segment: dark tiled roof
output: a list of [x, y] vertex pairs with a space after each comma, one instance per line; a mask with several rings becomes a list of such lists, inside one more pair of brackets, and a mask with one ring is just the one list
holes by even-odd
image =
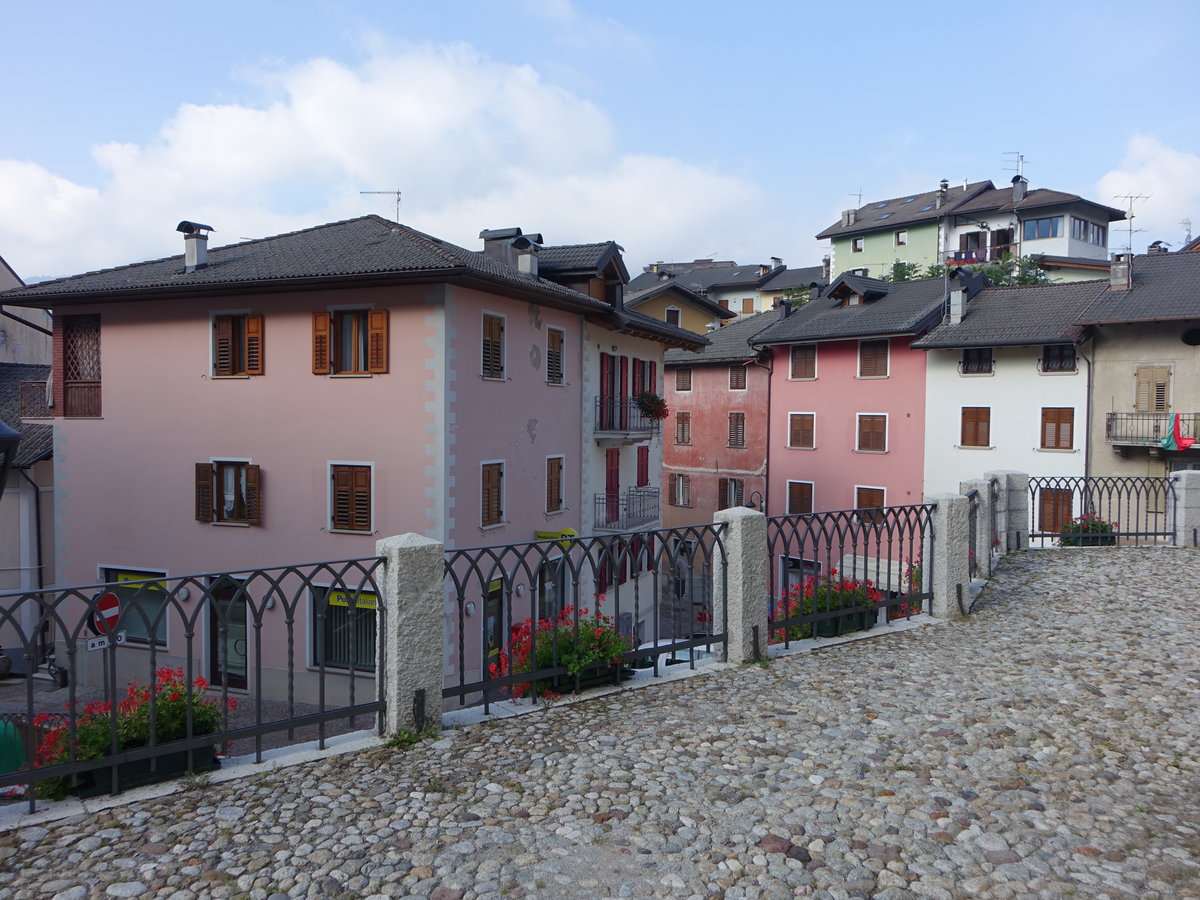
[[1079, 341], [1085, 330], [1076, 320], [1108, 285], [1106, 280], [1028, 286], [988, 288], [981, 291], [967, 303], [962, 321], [955, 325], [943, 323], [912, 345], [917, 349], [1031, 345]]
[[613, 254], [619, 254], [621, 249], [614, 241], [596, 243], [547, 246], [542, 247], [538, 255], [539, 271], [554, 272], [583, 271], [598, 271], [606, 264]]
[[1012, 186], [984, 191], [954, 209], [955, 215], [967, 215], [986, 212], [1021, 212], [1045, 207], [1072, 204], [1085, 204], [1103, 213], [1109, 222], [1124, 219], [1126, 215], [1123, 211], [1086, 200], [1078, 195], [1046, 189], [1028, 190], [1021, 201], [1014, 203], [1012, 199]]
[[631, 294], [627, 288], [624, 299], [624, 305], [627, 310], [641, 305], [648, 301], [665, 293], [670, 293], [706, 313], [724, 319], [735, 318], [738, 314], [723, 307], [717, 303], [671, 280], [665, 280], [651, 287]]
[[[673, 280], [698, 293], [705, 293], [715, 287], [743, 287], [749, 289], [756, 289], [766, 276], [762, 275], [759, 265], [736, 265], [732, 267], [704, 267], [678, 272], [670, 273]], [[629, 283], [627, 290], [642, 290], [658, 283], [660, 277], [659, 273], [643, 272]]]
[[937, 208], [937, 190], [868, 203], [857, 210], [855, 223], [843, 226], [840, 220], [815, 236], [819, 239], [843, 237], [927, 221], [931, 222], [955, 209], [957, 205], [974, 197], [982, 191], [993, 189], [991, 180], [968, 184], [965, 191], [961, 185], [949, 187], [942, 208]]
[[797, 287], [804, 288], [814, 285], [824, 285], [822, 266], [814, 266], [796, 269], [784, 268], [772, 272], [760, 286], [762, 290], [784, 290]]
[[653, 339], [679, 347], [698, 349], [708, 344], [708, 340], [704, 337], [680, 327], [668, 324], [663, 321], [643, 314], [634, 310], [624, 309], [614, 317], [618, 324], [624, 318], [625, 326], [616, 325], [618, 331], [634, 332], [641, 336]]
[[33, 381], [45, 382], [50, 374], [51, 367], [47, 365], [0, 364], [0, 421], [21, 433], [21, 441], [13, 465], [19, 468], [27, 468], [34, 463], [51, 456], [53, 445], [53, 426], [48, 424], [29, 424], [20, 422], [20, 382]]
[[[820, 297], [797, 308], [785, 318], [781, 311], [774, 313], [777, 321], [754, 338], [755, 344], [770, 344], [917, 334], [940, 319], [944, 302], [944, 281], [940, 277], [890, 284], [888, 293], [876, 300], [858, 306], [842, 306], [841, 301], [829, 296], [830, 287]], [[952, 290], [960, 278], [974, 286], [982, 283], [961, 275], [949, 281]], [[846, 279], [841, 275], [835, 284]], [[875, 279], [859, 279], [870, 282]]]
[[165, 291], [243, 286], [266, 282], [285, 285], [289, 282], [337, 281], [358, 276], [385, 276], [391, 274], [473, 274], [489, 280], [539, 292], [601, 311], [608, 305], [550, 281], [524, 274], [479, 252], [471, 251], [377, 216], [372, 215], [209, 250], [207, 266], [185, 274], [182, 255], [43, 282], [2, 294], [4, 302], [16, 305], [47, 306], [83, 300], [82, 295], [153, 295]]
[[710, 363], [723, 363], [749, 360], [758, 356], [758, 350], [750, 347], [748, 341], [764, 329], [778, 320], [778, 315], [774, 310], [740, 318], [735, 322], [710, 332], [707, 336], [711, 344], [701, 352], [697, 353], [680, 350], [669, 350], [664, 357], [664, 365], [700, 365]]
[[1080, 324], [1104, 324], [1163, 320], [1200, 319], [1200, 251], [1137, 255], [1132, 259], [1133, 283], [1129, 290], [1105, 290], [1079, 319]]

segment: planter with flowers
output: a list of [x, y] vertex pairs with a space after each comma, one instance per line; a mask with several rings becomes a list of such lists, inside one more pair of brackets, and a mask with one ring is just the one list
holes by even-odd
[[870, 580], [863, 581], [839, 576], [835, 569], [826, 576], [808, 575], [802, 582], [792, 585], [781, 602], [776, 618], [781, 619], [840, 611], [840, 614], [818, 620], [793, 624], [786, 628], [772, 631], [772, 642], [782, 642], [785, 630], [787, 640], [798, 640], [813, 637], [829, 637], [870, 628], [876, 620], [876, 605], [883, 596]]
[[[219, 698], [207, 696], [208, 682], [200, 676], [188, 686], [181, 668], [159, 668], [154, 686], [139, 686], [136, 681], [129, 683], [125, 698], [116, 704], [117, 752], [148, 746], [150, 742], [152, 697], [154, 704], [156, 745], [188, 738], [189, 711], [192, 737], [218, 732], [221, 725], [222, 702]], [[118, 764], [118, 790], [166, 780], [188, 771], [201, 772], [220, 766], [213, 747], [204, 747], [190, 751], [179, 751], [144, 760]], [[112, 702], [89, 702], [76, 718], [74, 758], [79, 761], [104, 759], [112, 750], [111, 734]], [[48, 779], [39, 783], [39, 794], [56, 799], [73, 793], [86, 797], [108, 792], [112, 786], [107, 769], [102, 768], [79, 775], [77, 784], [72, 785], [70, 777]], [[69, 725], [61, 724], [47, 730], [36, 751], [35, 766], [40, 768], [72, 762], [72, 743]], [[65, 717], [42, 713], [34, 719], [34, 725], [44, 727]], [[236, 700], [228, 697], [228, 709], [236, 709]]]
[[1060, 546], [1115, 546], [1117, 542], [1117, 530], [1120, 523], [1107, 521], [1093, 513], [1089, 513], [1073, 519], [1064, 524], [1060, 542]]
[[640, 392], [634, 399], [635, 404], [642, 416], [655, 421], [661, 421], [667, 418], [669, 411], [667, 404], [664, 398], [652, 392]]
[[633, 641], [617, 630], [611, 617], [581, 609], [577, 618], [574, 606], [566, 606], [556, 618], [528, 619], [512, 627], [507, 653], [502, 650], [489, 668], [490, 677], [497, 678], [525, 673], [533, 674], [559, 667], [565, 668], [566, 672], [511, 685], [511, 693], [517, 697], [527, 696], [535, 687], [538, 695], [560, 693], [615, 681], [626, 673], [620, 661], [633, 646]]

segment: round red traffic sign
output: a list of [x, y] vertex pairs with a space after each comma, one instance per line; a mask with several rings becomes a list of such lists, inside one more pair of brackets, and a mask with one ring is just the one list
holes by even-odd
[[115, 630], [120, 613], [120, 600], [114, 592], [106, 592], [96, 599], [92, 618], [97, 634], [108, 634]]

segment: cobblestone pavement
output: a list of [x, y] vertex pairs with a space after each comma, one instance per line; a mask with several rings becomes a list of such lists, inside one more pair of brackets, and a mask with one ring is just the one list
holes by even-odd
[[1200, 551], [1092, 549], [1025, 553], [1006, 562], [971, 619], [738, 668], [454, 731], [405, 751], [385, 748], [344, 756], [0, 835], [0, 898], [223, 897], [283, 898], [582, 898], [608, 896], [819, 898], [1200, 898], [1200, 626]]

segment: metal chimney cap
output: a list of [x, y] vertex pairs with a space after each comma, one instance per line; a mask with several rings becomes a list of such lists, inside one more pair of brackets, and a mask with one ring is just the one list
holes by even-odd
[[192, 234], [201, 231], [211, 232], [216, 230], [212, 226], [184, 220], [177, 224], [176, 231], [186, 234]]

